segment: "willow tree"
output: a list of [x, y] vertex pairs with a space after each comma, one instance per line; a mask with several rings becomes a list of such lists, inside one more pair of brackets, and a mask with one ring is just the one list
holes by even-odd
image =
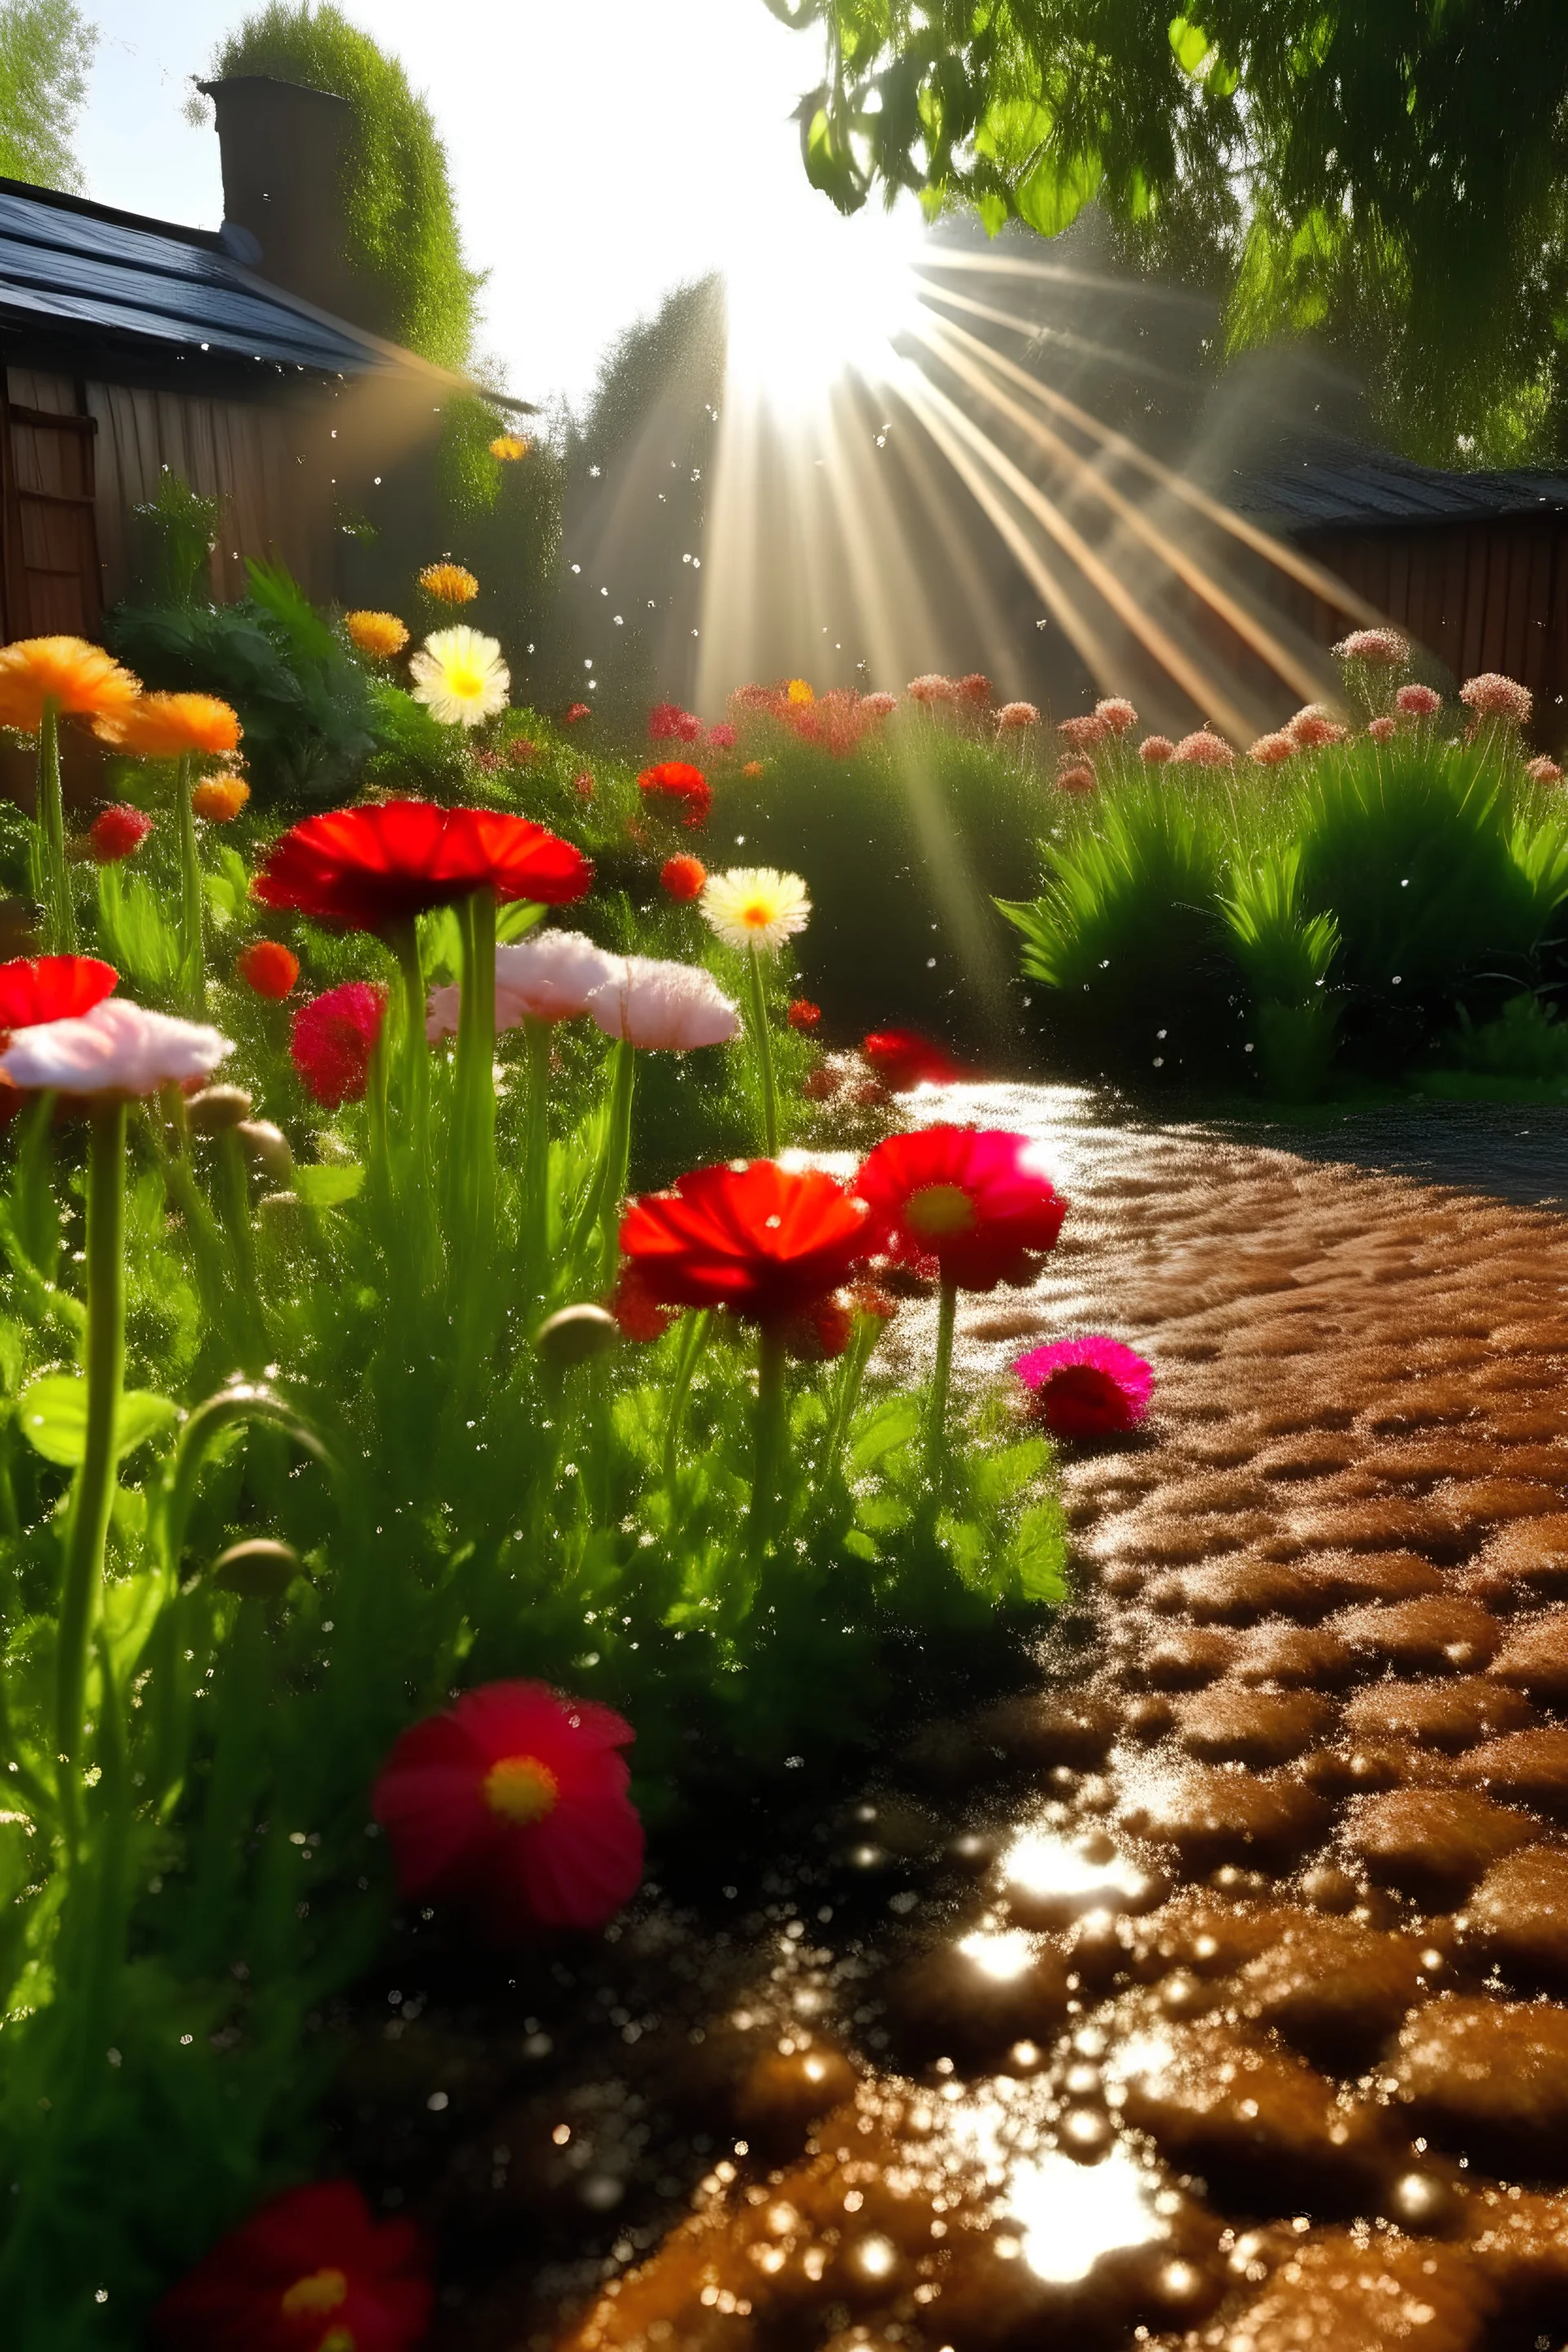
[[79, 189], [82, 176], [72, 147], [77, 121], [86, 95], [86, 78], [97, 35], [84, 21], [73, 0], [9, 0], [0, 9], [0, 173], [36, 184], [68, 190]]
[[1418, 454], [1503, 462], [1568, 457], [1568, 8], [1563, 0], [1191, 0], [1191, 16], [1145, 0], [766, 0], [784, 22], [826, 33], [826, 70], [799, 110], [805, 166], [812, 180], [847, 212], [879, 192], [914, 191], [930, 210], [968, 202], [994, 231], [1014, 217], [1049, 237], [1096, 202], [1149, 261], [1216, 281], [1233, 350], [1287, 331], [1320, 330], [1367, 366], [1388, 426]]

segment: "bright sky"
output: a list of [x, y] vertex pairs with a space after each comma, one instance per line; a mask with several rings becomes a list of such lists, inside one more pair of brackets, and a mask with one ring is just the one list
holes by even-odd
[[[512, 388], [529, 398], [585, 394], [604, 344], [672, 284], [725, 262], [738, 236], [777, 279], [784, 301], [809, 298], [812, 254], [862, 226], [843, 224], [803, 177], [792, 107], [821, 70], [819, 36], [791, 34], [759, 0], [346, 0], [346, 14], [400, 57], [446, 138], [469, 262], [489, 271], [484, 344], [508, 362]], [[207, 73], [217, 40], [249, 10], [235, 0], [84, 0], [100, 27], [100, 49], [79, 142], [90, 195], [105, 203], [198, 226], [216, 226], [222, 209], [216, 135], [183, 121], [191, 76]]]

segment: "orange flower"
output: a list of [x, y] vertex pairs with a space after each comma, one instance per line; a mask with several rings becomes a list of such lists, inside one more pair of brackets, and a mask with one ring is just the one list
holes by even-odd
[[119, 715], [99, 719], [94, 730], [110, 748], [141, 758], [173, 758], [198, 752], [219, 756], [235, 753], [243, 731], [237, 713], [226, 702], [201, 692], [146, 694]]
[[489, 444], [489, 454], [500, 462], [518, 462], [529, 454], [531, 445], [527, 438], [520, 436], [502, 434]]
[[479, 585], [478, 578], [465, 568], [449, 561], [426, 566], [418, 575], [418, 584], [426, 593], [438, 601], [456, 605], [469, 603], [478, 595]]
[[140, 682], [100, 647], [76, 637], [62, 635], [19, 640], [0, 649], [0, 724], [28, 733], [38, 731], [46, 703], [53, 703], [62, 713], [101, 719], [129, 710], [141, 692]]
[[392, 658], [403, 650], [409, 639], [409, 629], [395, 614], [381, 611], [358, 610], [345, 614], [343, 625], [350, 639], [357, 650], [370, 657], [379, 659]]
[[191, 802], [195, 814], [210, 822], [223, 824], [233, 822], [250, 798], [250, 787], [243, 778], [236, 774], [226, 772], [206, 779], [197, 784], [192, 792]]
[[741, 773], [743, 777], [753, 780], [762, 776], [764, 772], [764, 763], [758, 760], [752, 760], [743, 764]]
[[283, 943], [265, 939], [253, 941], [236, 959], [237, 972], [258, 996], [279, 1002], [289, 994], [298, 980], [300, 967], [297, 956]]

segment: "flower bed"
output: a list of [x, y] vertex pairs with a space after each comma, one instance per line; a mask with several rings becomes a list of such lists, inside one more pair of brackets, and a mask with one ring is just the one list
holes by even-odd
[[[498, 648], [452, 628], [414, 653], [415, 694], [470, 751], [471, 801], [367, 800], [268, 833], [247, 806], [242, 725], [229, 706], [196, 691], [153, 696], [92, 647], [37, 640], [0, 650], [0, 719], [37, 740], [38, 812], [28, 835], [39, 952], [0, 965], [6, 1299], [0, 1321], [5, 1922], [0, 2290], [18, 2352], [162, 2343], [396, 2351], [417, 2341], [428, 2309], [427, 2257], [409, 2231], [375, 2223], [350, 2185], [312, 2182], [312, 2118], [323, 2086], [307, 2022], [369, 1964], [401, 1899], [488, 1943], [597, 1931], [637, 1885], [646, 1834], [674, 1843], [810, 1746], [818, 1760], [873, 1738], [891, 1689], [931, 1681], [1058, 1597], [1064, 1552], [1050, 1440], [1072, 1381], [958, 1404], [948, 1384], [955, 1297], [1033, 1281], [1065, 1210], [1023, 1138], [937, 1126], [877, 1141], [853, 1176], [790, 1155], [791, 1139], [842, 1141], [807, 1099], [823, 1061], [787, 961], [812, 913], [807, 880], [764, 866], [689, 874], [710, 788], [695, 765], [599, 781], [564, 735], [522, 755]], [[111, 804], [74, 856], [58, 779], [61, 723], [94, 725], [121, 756]], [[942, 1337], [926, 1393], [880, 1381], [875, 1349], [902, 1294], [934, 1289]], [[940, 1074], [941, 1056], [907, 1039], [888, 1062], [895, 1084]], [[616, 844], [595, 875], [587, 815]]]

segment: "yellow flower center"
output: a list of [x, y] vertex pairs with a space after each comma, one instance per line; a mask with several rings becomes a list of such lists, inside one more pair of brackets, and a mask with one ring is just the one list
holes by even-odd
[[975, 1223], [973, 1199], [960, 1187], [950, 1184], [935, 1184], [922, 1188], [910, 1196], [905, 1208], [905, 1221], [911, 1231], [922, 1239], [934, 1240], [951, 1237], [970, 1231]]
[[767, 929], [775, 918], [777, 910], [770, 902], [754, 898], [741, 908], [739, 920], [747, 928], [756, 929]]
[[528, 1826], [552, 1812], [559, 1800], [559, 1785], [553, 1773], [536, 1758], [517, 1755], [499, 1760], [487, 1774], [483, 1786], [484, 1800], [493, 1811], [515, 1826]]
[[282, 2315], [289, 2319], [327, 2314], [341, 2306], [347, 2297], [348, 2283], [344, 2273], [336, 2267], [325, 2267], [300, 2279], [285, 2292], [281, 2298]]
[[479, 699], [483, 691], [484, 680], [477, 670], [468, 666], [455, 663], [448, 666], [446, 672], [445, 682], [447, 691], [458, 699], [472, 700]]

